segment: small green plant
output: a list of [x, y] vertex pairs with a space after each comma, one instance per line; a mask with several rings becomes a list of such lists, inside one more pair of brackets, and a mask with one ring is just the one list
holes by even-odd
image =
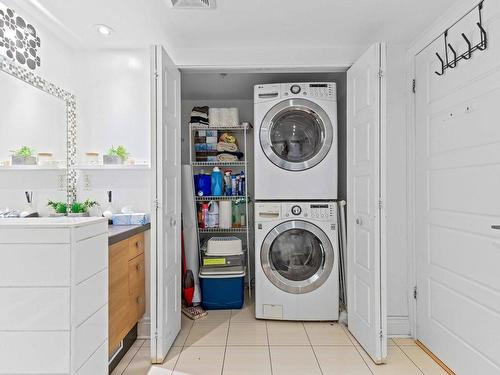
[[49, 200], [47, 205], [50, 207], [52, 207], [56, 213], [63, 214], [67, 213], [67, 203], [63, 202], [57, 202], [50, 200]]
[[20, 149], [16, 150], [12, 150], [10, 151], [14, 156], [29, 157], [33, 156], [35, 154], [35, 150], [27, 146], [22, 146]]
[[[88, 199], [83, 202], [75, 202], [71, 204], [70, 209], [70, 213], [86, 213], [91, 207], [98, 206], [98, 202]], [[47, 205], [54, 209], [56, 213], [67, 213], [67, 209], [68, 207], [67, 203], [63, 202], [56, 202], [49, 200]]]
[[116, 147], [116, 148], [112, 146], [108, 151], [108, 155], [111, 156], [117, 156], [123, 161], [127, 160], [130, 154], [128, 153], [126, 149], [123, 145], [120, 145]]
[[82, 203], [83, 202], [74, 202], [71, 206], [71, 212], [74, 213], [86, 213], [92, 207], [100, 205], [95, 201], [91, 201], [89, 198]]

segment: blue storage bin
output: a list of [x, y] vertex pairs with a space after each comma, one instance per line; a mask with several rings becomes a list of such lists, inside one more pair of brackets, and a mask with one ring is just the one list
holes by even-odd
[[242, 270], [238, 272], [233, 270], [239, 267], [227, 267], [226, 270], [233, 269], [232, 271], [221, 273], [224, 271], [217, 271], [217, 269], [211, 268], [207, 270], [202, 267], [199, 274], [202, 297], [202, 306], [207, 310], [236, 309], [241, 309], [244, 302], [244, 285], [245, 271], [243, 267], [238, 268]]

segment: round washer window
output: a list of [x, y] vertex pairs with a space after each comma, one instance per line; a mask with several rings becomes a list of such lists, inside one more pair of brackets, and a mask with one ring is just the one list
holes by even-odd
[[296, 108], [292, 108], [279, 113], [274, 117], [270, 126], [271, 149], [280, 159], [294, 163], [307, 161], [319, 153], [323, 145], [325, 134], [324, 126], [318, 115], [314, 112]]
[[320, 287], [327, 280], [333, 269], [334, 257], [334, 249], [332, 243], [324, 232], [318, 227], [312, 223], [300, 220], [290, 220], [280, 224], [270, 231], [265, 238], [260, 249], [260, 258], [263, 271], [270, 282], [280, 289], [289, 293], [297, 294], [308, 293]]
[[324, 254], [321, 243], [317, 237], [310, 232], [303, 229], [291, 229], [279, 235], [273, 242], [270, 249], [270, 261], [272, 268], [287, 280], [298, 281], [305, 281], [316, 275], [322, 266], [324, 258]]
[[260, 130], [260, 141], [263, 152], [272, 163], [281, 168], [291, 171], [302, 171], [313, 167], [321, 162], [329, 152], [333, 142], [333, 125], [325, 111], [316, 103], [303, 99], [290, 99], [278, 103], [268, 111], [262, 122]]

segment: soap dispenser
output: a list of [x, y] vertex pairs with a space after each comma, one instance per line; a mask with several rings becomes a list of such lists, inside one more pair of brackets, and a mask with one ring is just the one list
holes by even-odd
[[108, 203], [107, 207], [104, 211], [102, 215], [110, 220], [112, 219], [113, 212], [114, 212], [112, 204], [112, 191], [108, 191], [107, 193], [108, 197]]
[[37, 217], [39, 216], [38, 212], [35, 211], [33, 207], [33, 192], [31, 191], [32, 192], [25, 191], [25, 195], [27, 202], [25, 210], [20, 213], [19, 216], [23, 218], [30, 217]]

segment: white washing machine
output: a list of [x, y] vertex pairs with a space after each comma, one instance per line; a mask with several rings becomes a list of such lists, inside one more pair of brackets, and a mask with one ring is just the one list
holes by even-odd
[[337, 138], [337, 116], [336, 83], [301, 83], [267, 84], [254, 86], [254, 108], [255, 138], [254, 142], [255, 200], [330, 200], [337, 199], [337, 167], [338, 161]]
[[255, 202], [255, 299], [256, 318], [263, 319], [329, 321], [338, 319], [339, 311], [339, 281], [337, 227], [337, 208], [335, 202], [300, 202]]

